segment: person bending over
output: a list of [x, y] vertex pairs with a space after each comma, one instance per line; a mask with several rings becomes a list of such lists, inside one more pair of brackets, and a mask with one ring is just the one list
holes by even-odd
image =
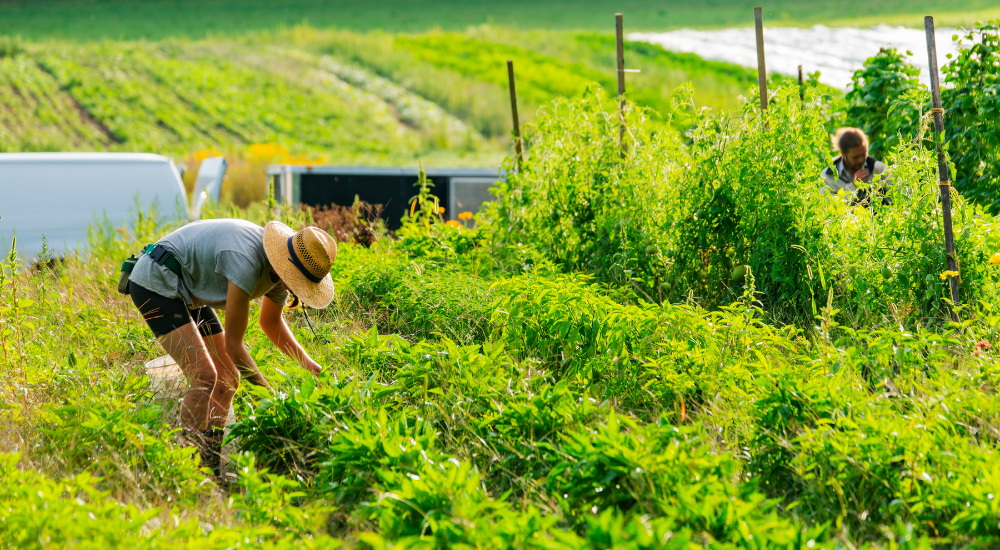
[[[241, 376], [252, 383], [271, 389], [244, 345], [251, 301], [263, 297], [259, 323], [266, 336], [285, 354], [297, 360], [301, 367], [317, 375], [322, 369], [297, 342], [281, 315], [288, 296], [312, 308], [324, 308], [330, 303], [335, 289], [329, 272], [338, 250], [332, 236], [312, 226], [297, 232], [279, 222], [269, 222], [265, 228], [244, 220], [221, 219], [193, 222], [161, 238], [155, 246], [148, 247], [137, 261], [128, 280], [129, 295], [160, 343], [181, 368], [190, 386], [180, 406], [184, 440], [197, 446], [203, 463], [219, 477], [223, 427]], [[212, 308], [225, 310], [224, 327]]]
[[870, 184], [876, 175], [881, 175], [880, 187], [875, 193], [883, 204], [888, 204], [887, 190], [888, 180], [885, 164], [868, 155], [869, 143], [868, 138], [863, 131], [857, 128], [842, 128], [837, 131], [835, 142], [841, 154], [833, 159], [833, 166], [825, 168], [822, 173], [822, 178], [833, 196], [843, 189], [845, 193], [845, 200], [851, 205], [860, 204], [867, 207], [870, 203], [870, 193], [868, 188], [858, 189], [858, 182]]

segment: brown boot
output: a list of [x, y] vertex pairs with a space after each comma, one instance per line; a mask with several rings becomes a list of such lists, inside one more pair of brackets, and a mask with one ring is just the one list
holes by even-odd
[[201, 432], [205, 444], [200, 448], [201, 456], [201, 464], [211, 470], [215, 479], [218, 480], [221, 476], [221, 452], [224, 436], [224, 431], [220, 428], [211, 428]]
[[197, 447], [200, 460], [200, 465], [210, 470], [215, 478], [219, 479], [221, 472], [221, 451], [224, 432], [221, 428], [211, 428], [207, 430], [192, 430], [184, 428], [181, 434], [182, 445]]

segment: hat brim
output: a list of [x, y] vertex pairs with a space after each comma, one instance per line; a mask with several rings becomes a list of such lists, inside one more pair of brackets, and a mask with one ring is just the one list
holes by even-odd
[[289, 259], [288, 239], [296, 232], [282, 222], [272, 221], [264, 227], [264, 249], [273, 270], [291, 291], [303, 304], [316, 309], [326, 308], [332, 300], [334, 293], [334, 286], [330, 273], [326, 274], [320, 282], [315, 283], [307, 279]]

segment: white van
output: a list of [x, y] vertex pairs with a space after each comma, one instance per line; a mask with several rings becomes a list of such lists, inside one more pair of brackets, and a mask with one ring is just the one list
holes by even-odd
[[188, 219], [188, 202], [181, 176], [172, 159], [160, 155], [139, 153], [0, 153], [0, 252], [9, 253], [12, 236], [17, 235], [17, 249], [22, 258], [31, 258], [41, 251], [43, 234], [55, 257], [87, 245], [87, 229], [94, 221], [106, 216], [117, 228], [133, 219], [136, 201], [145, 207], [156, 202], [161, 219]]

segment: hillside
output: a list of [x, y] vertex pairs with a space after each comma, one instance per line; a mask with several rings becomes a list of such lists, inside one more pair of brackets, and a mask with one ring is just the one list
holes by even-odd
[[752, 7], [764, 6], [767, 23], [794, 26], [829, 25], [871, 26], [882, 23], [920, 27], [922, 16], [934, 12], [940, 26], [971, 26], [975, 21], [1000, 17], [1000, 9], [993, 0], [967, 0], [947, 3], [940, 0], [773, 0], [765, 3], [754, 0], [712, 0], [708, 2], [688, 2], [681, 0], [509, 0], [500, 7], [490, 3], [455, 0], [385, 0], [378, 2], [352, 2], [348, 0], [73, 0], [7, 0], [0, 3], [0, 34], [18, 34], [31, 39], [59, 38], [77, 40], [185, 37], [199, 39], [212, 35], [242, 35], [249, 31], [269, 30], [306, 23], [321, 28], [329, 27], [354, 31], [423, 32], [436, 28], [451, 31], [465, 31], [469, 26], [489, 25], [513, 28], [613, 32], [614, 13], [623, 12], [629, 31], [660, 31], [684, 28], [710, 28], [753, 25]]
[[[0, 151], [140, 151], [169, 155], [193, 168], [208, 154], [226, 154], [233, 165], [227, 195], [241, 205], [263, 198], [262, 166], [270, 162], [333, 162], [343, 164], [400, 164], [497, 165], [509, 146], [510, 112], [505, 60], [515, 60], [522, 123], [530, 123], [537, 108], [557, 97], [578, 97], [594, 83], [614, 90], [614, 40], [604, 35], [545, 32], [520, 33], [483, 27], [466, 33], [366, 34], [300, 27], [231, 40], [106, 41], [82, 44], [54, 41], [18, 42], [0, 61]], [[756, 76], [742, 67], [705, 61], [688, 54], [672, 54], [649, 44], [629, 43], [627, 50], [629, 64], [644, 71], [630, 77], [629, 94], [637, 103], [655, 110], [653, 117], [666, 124], [673, 109], [670, 94], [684, 82], [695, 82], [698, 103], [723, 110], [737, 106], [737, 98], [751, 88]]]

